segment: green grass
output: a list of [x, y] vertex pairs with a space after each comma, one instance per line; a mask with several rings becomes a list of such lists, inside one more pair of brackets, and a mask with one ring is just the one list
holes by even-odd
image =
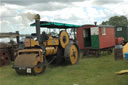
[[45, 72], [45, 73], [36, 76], [24, 75], [24, 76], [16, 74], [16, 73], [13, 68], [12, 70], [12, 65], [1, 67], [0, 68], [0, 85], [75, 85], [73, 84], [82, 85], [128, 85], [128, 75], [116, 75], [115, 72], [117, 72], [121, 70], [128, 69], [128, 61], [125, 60], [115, 61], [113, 55], [108, 55], [110, 56], [102, 56], [99, 58], [92, 57], [90, 58], [81, 58], [78, 64], [74, 65], [64, 66], [48, 66]]

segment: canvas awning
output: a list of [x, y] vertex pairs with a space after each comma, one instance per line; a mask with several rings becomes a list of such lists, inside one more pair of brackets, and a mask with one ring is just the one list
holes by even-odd
[[[82, 26], [83, 25], [79, 25], [69, 24], [54, 22], [42, 21], [40, 21], [40, 27], [53, 28], [65, 29], [70, 28], [78, 28]], [[35, 23], [33, 23], [29, 26], [35, 26]]]

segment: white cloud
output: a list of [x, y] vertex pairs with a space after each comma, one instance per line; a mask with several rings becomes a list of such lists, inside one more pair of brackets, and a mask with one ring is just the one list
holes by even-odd
[[73, 2], [72, 4], [77, 7], [91, 7], [93, 2], [93, 0], [86, 0], [82, 2]]
[[93, 3], [97, 5], [101, 5], [110, 4], [115, 4], [120, 3], [124, 0], [93, 0]]
[[[9, 22], [4, 20], [2, 21], [0, 21], [0, 30], [1, 32], [5, 32], [9, 30], [5, 29], [8, 28]], [[3, 24], [5, 25], [2, 25]]]
[[[22, 1], [23, 3], [15, 2], [8, 2], [8, 4], [6, 4], [6, 2], [1, 6], [0, 7], [1, 8], [0, 13], [1, 18], [0, 21], [0, 25], [1, 25], [0, 29], [4, 29], [2, 30], [0, 30], [2, 32], [9, 32], [18, 30], [22, 33], [30, 33], [30, 31], [34, 32], [36, 30], [30, 28], [29, 25], [32, 21], [27, 19], [28, 17], [32, 17], [30, 16], [26, 17], [27, 12], [28, 13], [32, 13], [35, 14], [37, 13], [41, 15], [41, 20], [61, 22], [65, 23], [78, 24], [93, 24], [94, 21], [97, 21], [99, 25], [103, 20], [107, 20], [110, 17], [116, 15], [124, 15], [128, 17], [128, 11], [125, 9], [128, 8], [128, 1], [126, 0], [121, 1], [119, 0], [81, 0], [74, 0], [74, 2], [71, 0], [65, 1], [67, 0], [61, 0], [63, 1], [57, 0], [53, 0], [53, 2], [51, 2], [47, 0], [42, 0], [45, 2], [38, 3], [38, 1], [42, 1], [40, 0], [37, 1], [37, 3], [33, 3], [28, 5], [24, 4], [25, 2]], [[19, 3], [19, 4], [16, 5], [17, 4], [15, 3]], [[16, 4], [14, 5], [11, 4]]]
[[112, 4], [108, 6], [108, 5], [103, 6], [108, 9], [115, 14], [120, 15], [128, 15], [128, 11], [126, 10], [128, 7], [128, 0], [127, 2], [119, 3], [115, 5]]

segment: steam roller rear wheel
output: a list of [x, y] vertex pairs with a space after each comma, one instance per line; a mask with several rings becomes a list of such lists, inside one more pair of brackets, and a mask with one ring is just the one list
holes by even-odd
[[76, 44], [72, 44], [70, 43], [66, 46], [65, 51], [65, 55], [64, 53], [65, 59], [67, 64], [73, 64], [71, 65], [76, 64], [77, 64], [79, 60], [79, 56], [80, 58], [79, 54], [79, 50]]

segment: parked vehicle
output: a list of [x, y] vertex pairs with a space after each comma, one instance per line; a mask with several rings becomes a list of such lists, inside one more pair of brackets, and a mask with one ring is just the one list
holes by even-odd
[[123, 37], [124, 38], [124, 42], [122, 43], [126, 44], [128, 41], [128, 27], [122, 26], [117, 26], [119, 27], [115, 27], [115, 35], [118, 39], [118, 37]]
[[[107, 52], [109, 54], [110, 54], [112, 53], [112, 49], [116, 44], [115, 30], [113, 26], [107, 25], [83, 25], [83, 26], [77, 29], [77, 35], [78, 45], [80, 49], [81, 50], [83, 51], [85, 55], [90, 54], [96, 54], [94, 55], [99, 56], [102, 54], [100, 53]], [[120, 39], [116, 39], [118, 40], [117, 43], [122, 41]]]

